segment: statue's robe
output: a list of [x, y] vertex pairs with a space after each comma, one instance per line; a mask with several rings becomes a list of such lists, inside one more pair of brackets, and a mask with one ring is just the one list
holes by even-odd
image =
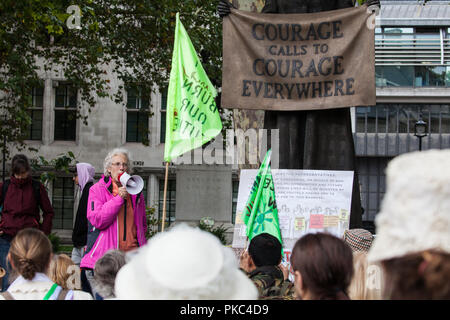
[[[350, 107], [333, 109], [306, 111], [266, 111], [264, 118], [264, 129], [279, 129], [279, 169], [286, 169], [348, 170], [355, 171], [353, 186], [350, 222], [350, 228], [357, 228], [362, 226], [362, 213], [359, 184], [356, 169], [355, 149], [352, 134], [351, 126]], [[267, 0], [261, 13], [311, 13], [353, 7], [353, 0]]]

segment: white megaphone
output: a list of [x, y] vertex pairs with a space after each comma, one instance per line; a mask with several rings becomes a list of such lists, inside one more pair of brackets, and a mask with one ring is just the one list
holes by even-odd
[[128, 193], [133, 195], [137, 194], [142, 191], [142, 190], [144, 186], [144, 182], [142, 178], [140, 176], [136, 175], [131, 176], [127, 173], [125, 172], [120, 174], [118, 178], [122, 185], [123, 187], [124, 185]]

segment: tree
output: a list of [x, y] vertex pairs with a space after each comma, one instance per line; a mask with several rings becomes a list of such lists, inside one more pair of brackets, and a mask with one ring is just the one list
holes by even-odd
[[50, 160], [45, 159], [43, 156], [39, 156], [36, 158], [30, 159], [30, 164], [34, 172], [40, 173], [40, 182], [48, 189], [50, 182], [53, 182], [56, 178], [58, 173], [64, 173], [69, 174], [71, 167], [75, 166], [77, 162], [74, 154], [70, 150], [64, 154], [61, 154], [54, 158]]
[[[0, 106], [2, 113], [0, 132], [6, 142], [14, 143], [19, 149], [25, 148], [24, 134], [31, 123], [29, 109], [32, 105], [32, 88], [42, 86], [41, 75], [60, 68], [68, 82], [78, 89], [82, 104], [78, 106], [77, 116], [87, 125], [90, 112], [95, 108], [97, 97], [108, 98], [117, 103], [124, 104], [124, 86], [138, 86], [146, 92], [154, 91], [167, 85], [170, 72], [176, 12], [180, 12], [181, 19], [202, 59], [203, 65], [213, 83], [220, 88], [221, 76], [221, 19], [215, 14], [217, 2], [202, 0], [177, 1], [171, 0], [160, 1], [144, 0], [80, 0], [75, 2], [67, 0], [30, 0], [26, 1], [4, 0], [0, 2]], [[116, 91], [112, 90], [110, 83], [115, 76], [122, 83]], [[110, 74], [104, 66], [112, 66], [114, 71]], [[4, 149], [4, 141], [0, 141], [0, 149]], [[86, 108], [87, 112], [82, 112], [82, 108]], [[150, 117], [152, 112], [146, 111]]]
[[[123, 83], [130, 86], [138, 86], [147, 92], [154, 91], [167, 85], [170, 72], [176, 12], [180, 12], [180, 19], [187, 30], [195, 48], [201, 57], [203, 66], [212, 82], [217, 88], [221, 88], [222, 48], [222, 23], [216, 12], [217, 1], [205, 0], [162, 1], [146, 0], [30, 0], [23, 1], [9, 0], [1, 0], [0, 5], [0, 108], [2, 115], [0, 119], [0, 135], [5, 138], [0, 141], [0, 149], [6, 152], [5, 143], [14, 143], [19, 150], [25, 148], [24, 135], [31, 122], [29, 109], [32, 105], [32, 87], [43, 86], [40, 74], [61, 68], [65, 78], [77, 88], [82, 102], [77, 111], [77, 116], [87, 125], [90, 112], [95, 108], [97, 97], [108, 98], [117, 103], [124, 104], [123, 84], [114, 92], [110, 86], [111, 81], [115, 76]], [[224, 130], [232, 125], [230, 118], [225, 118]], [[113, 74], [107, 72], [105, 66], [112, 66], [114, 70]], [[216, 102], [220, 107], [220, 96]], [[88, 112], [81, 112], [84, 106]], [[358, 0], [360, 4], [366, 0]], [[245, 2], [250, 0], [239, 0]]]

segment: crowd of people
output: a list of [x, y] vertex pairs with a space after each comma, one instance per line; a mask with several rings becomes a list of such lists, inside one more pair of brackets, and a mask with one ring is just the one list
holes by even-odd
[[[64, 300], [137, 299], [252, 300], [259, 299], [310, 300], [450, 299], [450, 169], [450, 150], [434, 150], [404, 154], [393, 159], [387, 167], [387, 192], [376, 220], [377, 236], [364, 229], [348, 229], [342, 238], [324, 232], [310, 233], [299, 238], [292, 249], [289, 266], [282, 264], [282, 243], [270, 234], [262, 233], [252, 238], [246, 250], [238, 258], [231, 248], [224, 246], [215, 235], [186, 224], [176, 224], [167, 231], [158, 233], [147, 241], [146, 236], [145, 201], [142, 194], [130, 195], [120, 181], [120, 174], [131, 171], [129, 152], [123, 149], [114, 149], [105, 158], [103, 176], [94, 184], [95, 167], [86, 163], [77, 163], [74, 179], [81, 191], [72, 238], [74, 246], [72, 256], [54, 253], [48, 235], [51, 231], [53, 211], [44, 186], [33, 182], [28, 160], [23, 154], [13, 157], [8, 189], [2, 183], [0, 235], [2, 292], [0, 300]], [[43, 220], [39, 215], [40, 207], [43, 212]], [[412, 178], [421, 184], [411, 184]]]

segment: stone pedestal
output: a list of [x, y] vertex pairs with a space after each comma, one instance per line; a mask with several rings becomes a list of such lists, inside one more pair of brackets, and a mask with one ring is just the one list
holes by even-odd
[[176, 223], [185, 222], [197, 224], [202, 217], [210, 217], [214, 219], [216, 223], [230, 223], [232, 211], [232, 171], [231, 166], [223, 165], [210, 165], [206, 166], [200, 165], [177, 165], [176, 180], [177, 199], [176, 204]]

